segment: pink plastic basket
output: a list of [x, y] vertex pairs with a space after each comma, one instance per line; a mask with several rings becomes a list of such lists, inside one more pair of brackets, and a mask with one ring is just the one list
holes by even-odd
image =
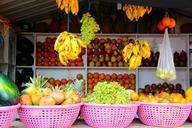
[[189, 116], [190, 121], [192, 121], [192, 109]]
[[139, 104], [121, 105], [104, 105], [85, 103], [81, 109], [82, 115], [86, 123], [90, 126], [96, 128], [124, 128], [128, 126], [131, 123], [135, 116], [138, 108]]
[[19, 110], [18, 110], [21, 121], [24, 123], [25, 127], [30, 128], [70, 128], [77, 118], [80, 111], [80, 106], [81, 108], [82, 103], [78, 103], [80, 104], [67, 105], [63, 106], [60, 105], [56, 106], [21, 106]]
[[17, 113], [17, 110], [20, 106], [20, 104], [12, 106], [0, 107], [0, 128], [9, 128], [12, 123], [13, 122], [15, 117]]
[[170, 104], [152, 103], [143, 103], [141, 102], [139, 107], [138, 110], [138, 115], [142, 123], [147, 125], [152, 126], [171, 127], [175, 127], [183, 125], [189, 116], [191, 109], [191, 104]]

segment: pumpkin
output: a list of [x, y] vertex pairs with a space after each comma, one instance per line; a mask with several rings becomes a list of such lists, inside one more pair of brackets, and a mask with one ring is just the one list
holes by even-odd
[[166, 27], [170, 25], [170, 18], [168, 17], [163, 17], [162, 22], [162, 24]]
[[170, 28], [174, 28], [176, 25], [176, 21], [172, 18], [170, 18], [170, 23], [168, 27]]
[[157, 26], [158, 30], [163, 31], [165, 30], [165, 26], [163, 24], [161, 20], [160, 22], [158, 22]]

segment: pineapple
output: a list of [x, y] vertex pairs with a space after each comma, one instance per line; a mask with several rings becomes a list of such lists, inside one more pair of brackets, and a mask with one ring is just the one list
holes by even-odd
[[35, 76], [37, 77], [31, 78], [30, 77], [30, 82], [29, 82], [25, 84], [27, 87], [23, 92], [23, 93], [28, 94], [31, 98], [34, 105], [39, 105], [39, 102], [42, 96], [42, 90], [48, 86], [47, 84], [48, 80], [46, 80], [43, 76], [39, 75]]

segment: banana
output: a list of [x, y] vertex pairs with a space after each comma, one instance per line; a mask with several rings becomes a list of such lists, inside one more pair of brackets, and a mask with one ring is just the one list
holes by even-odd
[[61, 5], [63, 0], [56, 0], [56, 2], [59, 8], [60, 8]]
[[77, 40], [76, 41], [74, 37], [71, 41], [72, 45], [72, 49], [73, 53], [77, 56], [77, 59], [80, 52], [81, 52], [81, 48], [78, 43]]
[[71, 50], [69, 43], [70, 45], [70, 40], [69, 36], [67, 36], [63, 44], [59, 47], [58, 51], [59, 53], [66, 50], [66, 51], [70, 51], [70, 48]]
[[134, 70], [136, 67], [135, 63], [136, 59], [136, 56], [134, 55], [130, 58], [129, 65], [129, 70]]
[[74, 4], [75, 8], [75, 14], [77, 15], [79, 11], [79, 5], [78, 0], [75, 0], [75, 6]]
[[67, 36], [67, 32], [65, 32], [67, 31], [60, 33], [55, 42], [54, 46], [54, 50], [58, 51], [59, 48], [62, 44]]
[[134, 40], [134, 43], [130, 43], [125, 46], [122, 52], [123, 57], [125, 62], [127, 63], [128, 61], [129, 65], [129, 69], [132, 70], [136, 69], [138, 67], [142, 64], [142, 58], [150, 58], [151, 54], [151, 48], [150, 43], [146, 40]]
[[81, 39], [77, 38], [76, 39], [77, 41], [80, 46], [84, 48], [86, 47], [86, 45]]
[[68, 61], [65, 55], [65, 52], [61, 52], [60, 54], [59, 52], [59, 58], [60, 62], [64, 65], [67, 65]]
[[73, 60], [78, 59], [79, 55], [81, 52], [81, 47], [86, 47], [86, 46], [83, 41], [79, 38], [75, 34], [69, 33], [65, 31], [60, 34], [59, 35], [56, 40], [55, 43], [54, 48], [59, 54], [59, 59], [63, 65], [67, 65], [68, 61], [69, 60]]
[[126, 14], [129, 20], [130, 18], [131, 21], [135, 20], [138, 21], [140, 17], [143, 17], [146, 13], [149, 14], [151, 12], [152, 8], [152, 7], [137, 6], [135, 5], [126, 4], [123, 6], [123, 10]]

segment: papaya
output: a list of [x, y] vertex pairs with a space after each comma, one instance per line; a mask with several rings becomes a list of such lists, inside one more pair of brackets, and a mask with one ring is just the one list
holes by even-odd
[[19, 99], [19, 91], [15, 83], [8, 78], [8, 77], [1, 73], [0, 74], [0, 106], [4, 106], [15, 105], [18, 103]]

